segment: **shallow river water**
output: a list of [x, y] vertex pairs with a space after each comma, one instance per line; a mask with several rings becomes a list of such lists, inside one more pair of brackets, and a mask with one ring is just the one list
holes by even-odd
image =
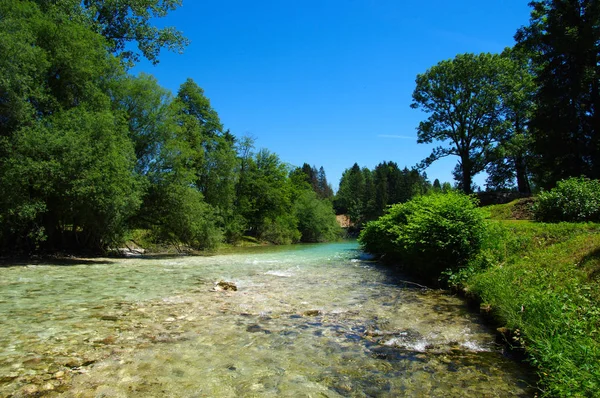
[[[31, 265], [0, 268], [0, 397], [40, 396], [85, 397], [411, 397], [483, 397], [532, 396], [525, 368], [504, 357], [491, 332], [481, 324], [476, 315], [468, 312], [462, 300], [450, 295], [403, 282], [403, 277], [362, 257], [355, 242], [329, 244], [248, 249], [240, 253], [207, 257], [98, 259], [62, 265]], [[235, 282], [238, 291], [214, 291], [215, 281]]]

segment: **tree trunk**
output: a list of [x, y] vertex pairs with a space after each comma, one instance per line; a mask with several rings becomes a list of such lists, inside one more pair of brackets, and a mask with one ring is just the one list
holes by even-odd
[[472, 193], [472, 177], [471, 173], [472, 171], [470, 166], [470, 162], [468, 159], [461, 162], [462, 164], [462, 181], [463, 189], [464, 193], [468, 195]]
[[515, 159], [515, 170], [517, 182], [518, 192], [522, 194], [531, 195], [531, 189], [528, 178], [527, 173], [525, 161], [525, 157], [518, 155]]

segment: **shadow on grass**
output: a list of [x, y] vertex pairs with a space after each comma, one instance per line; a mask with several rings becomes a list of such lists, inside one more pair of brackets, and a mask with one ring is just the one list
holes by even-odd
[[580, 263], [583, 268], [588, 274], [588, 279], [591, 280], [600, 279], [600, 246], [584, 256], [581, 260]]

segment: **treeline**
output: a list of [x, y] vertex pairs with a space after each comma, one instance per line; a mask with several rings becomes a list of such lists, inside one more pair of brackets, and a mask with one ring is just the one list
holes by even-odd
[[354, 225], [359, 227], [366, 222], [375, 219], [384, 214], [385, 210], [392, 204], [403, 203], [418, 195], [422, 195], [434, 190], [439, 191], [443, 190], [447, 191], [451, 189], [450, 184], [446, 183], [441, 187], [439, 180], [435, 180], [433, 185], [427, 180], [427, 176], [415, 169], [410, 170], [406, 167], [401, 170], [396, 163], [391, 161], [379, 163], [372, 171], [365, 167], [361, 168], [356, 162], [351, 168], [345, 170], [341, 178], [339, 188], [334, 201], [334, 207], [337, 214], [346, 214]]
[[178, 1], [115, 2], [93, 1], [2, 1], [0, 5], [0, 176], [0, 252], [104, 250], [119, 243], [130, 229], [144, 229], [155, 242], [184, 244], [196, 249], [213, 248], [222, 241], [235, 242], [247, 235], [276, 243], [329, 240], [336, 237], [338, 229], [330, 198], [332, 193], [323, 170], [305, 166], [294, 170], [266, 149], [256, 150], [251, 139], [236, 137], [224, 127], [201, 88], [191, 79], [186, 80], [175, 95], [160, 86], [154, 77], [144, 74], [133, 76], [126, 71], [142, 56], [156, 63], [161, 47], [181, 50], [186, 43], [182, 35], [172, 28], [157, 29], [148, 22], [177, 7]]
[[468, 194], [474, 190], [473, 176], [484, 171], [489, 175], [485, 186], [491, 190], [517, 190], [522, 193], [553, 188], [558, 181], [571, 177], [585, 176], [595, 179], [600, 178], [600, 69], [597, 64], [600, 53], [600, 7], [597, 2], [578, 0], [538, 0], [530, 3], [533, 8], [529, 25], [518, 30], [515, 36], [517, 44], [500, 54], [459, 54], [453, 59], [442, 61], [417, 77], [412, 106], [430, 115], [418, 127], [418, 143], [441, 143], [420, 166], [425, 167], [444, 156], [453, 155], [459, 158], [454, 174], [459, 188]]

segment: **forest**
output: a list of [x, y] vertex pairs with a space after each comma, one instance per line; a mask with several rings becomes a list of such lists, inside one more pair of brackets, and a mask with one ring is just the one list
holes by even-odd
[[4, 1], [0, 1], [0, 77], [0, 184], [4, 193], [0, 196], [0, 252], [11, 253], [103, 251], [118, 244], [133, 230], [144, 230], [148, 241], [187, 246], [197, 250], [214, 248], [221, 242], [235, 243], [246, 235], [272, 243], [317, 242], [338, 238], [339, 232], [331, 202], [333, 192], [322, 168], [306, 165], [295, 169], [267, 149], [256, 149], [251, 138], [237, 136], [225, 129], [204, 91], [191, 79], [184, 80], [176, 94], [161, 87], [153, 76], [143, 73], [135, 76], [128, 72], [142, 56], [157, 63], [161, 49], [182, 51], [187, 42], [181, 33], [171, 28], [158, 29], [151, 24], [151, 19], [162, 17], [180, 5], [180, 1], [109, 2], [99, 1]]

